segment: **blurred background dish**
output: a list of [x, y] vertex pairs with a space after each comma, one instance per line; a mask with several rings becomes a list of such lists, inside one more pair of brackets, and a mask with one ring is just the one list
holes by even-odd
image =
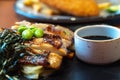
[[51, 8], [43, 3], [39, 0], [23, 0], [23, 2], [22, 2], [24, 6], [31, 8], [34, 12], [39, 12], [37, 13], [41, 12], [39, 13], [47, 15], [49, 16], [54, 15], [59, 15], [61, 12], [55, 9]]
[[[99, 0], [99, 3], [97, 3], [100, 12], [98, 16], [91, 16], [85, 17], [81, 16], [83, 17], [79, 16], [79, 17], [68, 14], [66, 14], [56, 9], [54, 9], [41, 2], [38, 0], [17, 0], [15, 4], [14, 8], [17, 14], [18, 14], [30, 20], [39, 22], [43, 22], [58, 23], [78, 23], [93, 22], [99, 21], [110, 20], [117, 18], [119, 18], [120, 17], [120, 13], [119, 9], [120, 11], [119, 7], [113, 9], [116, 9], [112, 12], [107, 9], [110, 7], [114, 5], [109, 1], [101, 0]], [[97, 0], [96, 2], [98, 2]]]
[[[73, 16], [82, 17], [97, 16], [99, 15], [99, 8], [97, 4], [94, 0], [59, 0], [61, 1], [56, 0], [52, 0], [52, 3], [51, 0], [40, 0], [41, 2], [47, 5], [60, 11]], [[89, 5], [89, 9], [88, 7]]]

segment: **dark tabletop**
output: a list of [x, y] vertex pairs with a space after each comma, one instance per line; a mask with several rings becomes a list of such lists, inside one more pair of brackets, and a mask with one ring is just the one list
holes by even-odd
[[58, 74], [53, 74], [55, 75], [48, 77], [50, 78], [45, 80], [120, 80], [120, 61], [118, 61], [112, 64], [102, 65], [103, 66], [99, 65], [88, 64], [83, 62], [79, 60], [75, 57], [73, 60], [68, 60], [64, 62], [61, 68], [58, 72], [55, 72]]
[[[39, 80], [120, 80], [120, 61], [115, 62], [111, 64], [103, 65], [98, 65], [85, 63], [79, 60], [77, 60], [79, 59], [75, 57], [72, 59], [67, 59], [63, 60], [63, 62], [61, 68], [57, 71], [53, 73], [53, 74], [49, 76], [44, 78], [40, 78]], [[22, 77], [21, 76], [21, 80], [27, 80], [26, 78]]]

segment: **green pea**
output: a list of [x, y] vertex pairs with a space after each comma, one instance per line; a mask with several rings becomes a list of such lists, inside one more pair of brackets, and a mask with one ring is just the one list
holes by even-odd
[[23, 25], [21, 25], [20, 27], [19, 25], [18, 32], [21, 33], [25, 30], [27, 29], [27, 27]]
[[110, 6], [110, 7], [106, 9], [107, 11], [112, 13], [117, 12], [120, 8], [118, 5], [112, 5], [114, 6]]
[[34, 36], [38, 38], [42, 37], [44, 33], [42, 29], [38, 28], [37, 28], [34, 33]]
[[31, 25], [29, 29], [33, 32], [34, 35], [35, 30], [36, 32], [37, 27], [33, 25]]
[[28, 40], [32, 38], [33, 34], [31, 30], [29, 29], [27, 29], [23, 31], [22, 34], [22, 38], [27, 39]]

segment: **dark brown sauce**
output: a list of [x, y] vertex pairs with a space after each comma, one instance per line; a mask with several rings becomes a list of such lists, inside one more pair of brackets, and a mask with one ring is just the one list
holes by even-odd
[[113, 39], [113, 38], [106, 36], [99, 36], [95, 35], [97, 36], [85, 36], [82, 38], [93, 40], [106, 40]]

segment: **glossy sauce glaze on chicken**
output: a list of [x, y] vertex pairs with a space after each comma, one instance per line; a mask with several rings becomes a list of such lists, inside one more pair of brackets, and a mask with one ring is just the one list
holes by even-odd
[[[28, 28], [32, 25], [36, 26], [37, 28], [41, 28], [44, 32], [43, 36], [39, 38], [33, 37], [31, 38], [33, 39], [27, 40], [24, 43], [25, 47], [26, 45], [26, 51], [30, 54], [25, 56], [19, 60], [19, 63], [22, 67], [22, 71], [27, 78], [34, 79], [38, 79], [40, 75], [41, 76], [49, 75], [48, 70], [52, 70], [49, 72], [51, 72], [60, 68], [63, 58], [66, 57], [72, 58], [74, 54], [73, 47], [73, 32], [70, 30], [64, 27], [57, 25], [59, 26], [57, 26], [50, 24], [35, 23], [31, 23], [26, 21], [21, 21], [23, 22], [16, 22], [16, 24], [11, 28], [17, 31], [18, 27], [21, 25], [23, 25], [27, 27]], [[46, 71], [47, 69], [47, 73]]]

